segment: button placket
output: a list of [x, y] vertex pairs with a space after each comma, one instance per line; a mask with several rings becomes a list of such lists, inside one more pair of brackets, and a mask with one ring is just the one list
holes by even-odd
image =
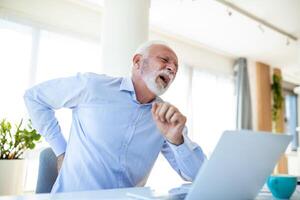
[[125, 172], [126, 168], [127, 160], [126, 161], [127, 155], [127, 153], [129, 145], [132, 140], [132, 139], [134, 136], [136, 127], [139, 120], [140, 120], [144, 113], [144, 110], [141, 110], [142, 106], [138, 106], [137, 111], [137, 115], [135, 119], [132, 124], [131, 124], [127, 130], [124, 140], [124, 143], [122, 145], [122, 153], [121, 162], [122, 168]]

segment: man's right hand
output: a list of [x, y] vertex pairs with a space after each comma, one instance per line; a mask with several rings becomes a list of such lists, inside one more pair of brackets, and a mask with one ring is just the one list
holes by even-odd
[[62, 154], [57, 157], [57, 168], [58, 174], [60, 170], [63, 162], [64, 160], [65, 153]]

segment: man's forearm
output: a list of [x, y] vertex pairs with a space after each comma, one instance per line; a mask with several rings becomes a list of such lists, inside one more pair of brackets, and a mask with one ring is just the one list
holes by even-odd
[[176, 163], [176, 167], [179, 171], [182, 177], [186, 180], [193, 181], [198, 171], [205, 161], [206, 157], [202, 150], [200, 146], [193, 142], [187, 137], [186, 133], [183, 134], [184, 138], [184, 143], [178, 146], [176, 145], [169, 144], [175, 157]]
[[200, 147], [198, 147], [191, 151], [190, 149], [185, 152], [184, 151], [182, 148], [178, 151], [182, 153], [178, 153], [177, 151], [175, 158], [179, 169], [182, 175], [186, 180], [193, 181], [197, 174], [199, 170], [205, 161], [206, 160], [206, 156], [205, 155], [202, 151]]

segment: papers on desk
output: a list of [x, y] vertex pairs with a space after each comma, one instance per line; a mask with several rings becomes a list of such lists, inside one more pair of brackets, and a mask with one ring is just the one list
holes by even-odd
[[158, 193], [154, 191], [153, 191], [152, 195], [148, 196], [149, 195], [142, 195], [130, 192], [126, 193], [126, 196], [132, 198], [132, 199], [147, 200], [158, 200], [156, 199], [163, 200], [183, 200], [190, 189], [191, 183], [187, 184], [183, 184], [179, 187], [175, 188], [173, 188], [166, 193]]
[[185, 194], [187, 194], [192, 184], [193, 183], [186, 183], [188, 184], [183, 184], [179, 187], [175, 188], [173, 188], [170, 190], [169, 191], [169, 195]]
[[126, 196], [130, 198], [132, 200], [132, 199], [145, 200], [151, 200], [160, 199], [164, 199], [168, 197], [166, 196], [145, 196], [140, 194], [130, 193], [126, 193]]
[[168, 195], [157, 195], [149, 196], [151, 197], [136, 194], [132, 193], [129, 193], [125, 194], [129, 197], [130, 197], [134, 199], [143, 200], [159, 200], [157, 199], [162, 200], [184, 200], [186, 195], [186, 193], [184, 194]]

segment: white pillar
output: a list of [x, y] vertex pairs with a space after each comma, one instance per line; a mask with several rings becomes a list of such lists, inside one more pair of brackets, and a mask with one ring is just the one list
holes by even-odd
[[101, 43], [102, 47], [102, 69], [105, 74], [115, 76], [126, 76], [130, 74], [131, 70], [132, 56], [137, 47], [148, 39], [149, 27], [149, 16], [150, 0], [105, 0], [104, 7], [104, 12]]

